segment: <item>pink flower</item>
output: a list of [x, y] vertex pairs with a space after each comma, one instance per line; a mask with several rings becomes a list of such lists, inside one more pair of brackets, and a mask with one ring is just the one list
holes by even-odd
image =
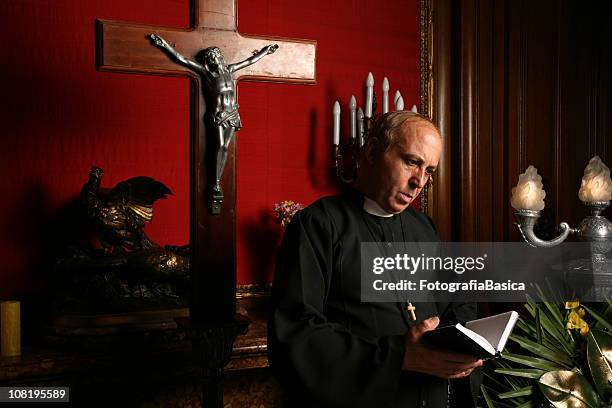
[[273, 207], [273, 212], [277, 220], [281, 225], [284, 229], [288, 225], [291, 220], [296, 213], [304, 208], [304, 206], [291, 200], [287, 200], [281, 202], [275, 203]]

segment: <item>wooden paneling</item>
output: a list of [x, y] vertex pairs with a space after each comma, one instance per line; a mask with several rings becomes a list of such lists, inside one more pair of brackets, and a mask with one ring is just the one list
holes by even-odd
[[434, 55], [451, 55], [451, 59], [434, 59], [434, 83], [438, 77], [452, 79], [440, 82], [434, 91], [434, 118], [439, 124], [452, 123], [442, 129], [445, 138], [452, 141], [450, 159], [451, 176], [440, 180], [445, 184], [439, 187], [439, 198], [447, 198], [450, 190], [451, 217], [438, 219], [442, 231], [451, 230], [451, 239], [469, 241], [515, 241], [521, 238], [512, 223], [512, 209], [509, 204], [510, 191], [529, 164], [535, 165], [542, 176], [546, 193], [546, 207], [541, 218], [540, 233], [545, 236], [555, 234], [556, 224], [565, 220], [575, 226], [586, 213], [577, 196], [583, 170], [590, 158], [597, 153], [609, 166], [611, 159], [610, 93], [612, 70], [608, 48], [612, 38], [610, 25], [603, 21], [604, 3], [585, 5], [567, 1], [545, 0], [535, 2], [521, 1], [469, 0], [450, 3], [442, 0], [433, 2], [434, 15], [451, 17], [433, 19], [433, 32], [451, 29], [450, 40], [435, 42], [435, 46], [451, 48], [434, 49]]
[[[432, 23], [430, 27], [432, 39], [432, 51], [435, 68], [432, 73], [433, 77], [433, 85], [430, 96], [433, 121], [437, 124], [444, 139], [443, 150], [439, 165], [434, 178], [433, 198], [431, 202], [432, 216], [436, 222], [439, 233], [443, 240], [451, 240], [451, 226], [452, 208], [449, 204], [452, 200], [452, 147], [451, 94], [446, 90], [450, 88], [452, 82], [451, 73], [451, 57], [452, 25], [451, 0], [443, 0], [434, 5], [432, 12]], [[432, 7], [431, 1], [428, 6]]]
[[457, 118], [455, 122], [459, 137], [454, 139], [457, 154], [453, 158], [456, 163], [456, 175], [461, 175], [455, 182], [461, 186], [456, 195], [461, 203], [460, 212], [455, 211], [453, 220], [460, 220], [454, 224], [454, 233], [461, 241], [473, 241], [476, 237], [478, 207], [477, 209], [478, 178], [476, 173], [477, 155], [477, 131], [476, 127], [478, 98], [477, 93], [478, 70], [477, 63], [477, 49], [474, 45], [478, 43], [478, 8], [477, 0], [470, 0], [460, 3], [457, 18], [461, 30], [456, 38], [460, 42], [453, 47], [456, 52], [457, 91], [454, 99], [455, 105], [453, 111]]

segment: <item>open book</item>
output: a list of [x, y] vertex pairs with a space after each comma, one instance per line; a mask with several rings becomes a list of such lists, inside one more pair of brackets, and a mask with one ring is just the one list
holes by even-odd
[[446, 350], [452, 351], [485, 359], [498, 357], [504, 348], [509, 337], [518, 319], [518, 313], [515, 311], [508, 312], [488, 317], [467, 322], [465, 326], [459, 323], [453, 326], [448, 326], [440, 327], [432, 331], [426, 332], [423, 336], [423, 340], [430, 344]]

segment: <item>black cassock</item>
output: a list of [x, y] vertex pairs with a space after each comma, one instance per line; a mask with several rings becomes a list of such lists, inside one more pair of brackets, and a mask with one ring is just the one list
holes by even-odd
[[[406, 303], [366, 303], [360, 301], [360, 246], [362, 242], [404, 241], [437, 242], [439, 238], [431, 220], [425, 215], [410, 208], [400, 214], [387, 218], [372, 215], [363, 210], [364, 198], [358, 191], [352, 190], [339, 196], [323, 198], [298, 213], [287, 228], [277, 258], [268, 325], [269, 360], [275, 374], [286, 390], [292, 407], [416, 407], [445, 408], [449, 402], [448, 381], [437, 377], [401, 370], [404, 351], [404, 335], [410, 327], [431, 316], [439, 315], [443, 325], [475, 318], [475, 304], [416, 303], [417, 321], [412, 321], [406, 309]], [[472, 407], [472, 399], [464, 397], [463, 401], [454, 405], [461, 407]]]

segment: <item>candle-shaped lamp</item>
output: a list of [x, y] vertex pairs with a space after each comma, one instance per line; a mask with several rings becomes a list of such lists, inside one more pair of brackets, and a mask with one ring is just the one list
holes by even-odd
[[21, 356], [20, 308], [20, 303], [17, 301], [5, 301], [0, 303], [0, 355], [3, 357]]
[[398, 99], [401, 97], [401, 94], [399, 90], [396, 90], [395, 94], [394, 95], [394, 106], [395, 110], [399, 110], [396, 108]]
[[362, 147], [364, 144], [364, 114], [362, 108], [360, 107], [357, 112], [357, 131], [359, 139], [359, 147]]
[[356, 130], [357, 125], [356, 108], [357, 108], [356, 99], [354, 95], [352, 95], [350, 101], [349, 105], [350, 111], [350, 138], [355, 139], [357, 135], [357, 128]]
[[540, 211], [544, 209], [544, 199], [546, 195], [545, 191], [543, 189], [542, 179], [534, 166], [530, 165], [525, 172], [519, 175], [519, 180], [517, 186], [512, 189], [511, 206], [518, 210], [523, 210]]
[[385, 114], [389, 112], [389, 82], [387, 77], [384, 77], [382, 84], [382, 110], [383, 114]]
[[589, 210], [591, 214], [583, 219], [577, 230], [578, 238], [583, 241], [588, 241], [592, 242], [591, 249], [592, 253], [591, 258], [597, 262], [608, 262], [606, 254], [612, 249], [612, 222], [601, 214], [609, 205], [609, 203], [612, 198], [612, 181], [610, 178], [610, 170], [601, 160], [598, 156], [594, 156], [585, 168], [579, 191], [579, 198]]
[[334, 104], [333, 111], [333, 144], [337, 146], [339, 145], [340, 137], [340, 116], [341, 110], [340, 105], [338, 101], [337, 100]]
[[402, 96], [400, 94], [399, 96], [395, 102], [395, 109], [396, 111], [400, 111], [404, 110], [404, 101]]
[[594, 156], [589, 162], [585, 169], [579, 192], [579, 199], [583, 202], [609, 202], [612, 198], [612, 181], [610, 177], [610, 170], [601, 160], [598, 156]]
[[413, 105], [411, 109], [412, 112], [414, 113], [418, 113], [417, 106], [415, 105]]
[[520, 174], [517, 186], [512, 189], [511, 205], [517, 210], [514, 214], [517, 226], [525, 241], [531, 245], [537, 247], [552, 247], [561, 243], [565, 240], [572, 231], [569, 225], [565, 221], [559, 224], [560, 233], [557, 237], [550, 240], [545, 240], [541, 239], [535, 234], [534, 227], [540, 216], [540, 211], [544, 209], [544, 199], [546, 194], [543, 188], [542, 179], [534, 166], [530, 165], [524, 173]]
[[370, 118], [372, 117], [373, 111], [372, 113], [373, 107], [373, 92], [374, 80], [373, 76], [371, 72], [369, 72], [366, 81], [366, 92], [365, 113], [365, 117]]

